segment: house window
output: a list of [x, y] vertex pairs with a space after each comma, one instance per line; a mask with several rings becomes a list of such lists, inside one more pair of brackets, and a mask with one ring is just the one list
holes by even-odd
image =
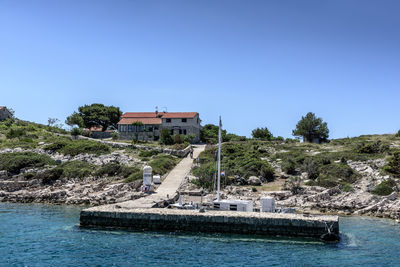
[[149, 132], [153, 132], [153, 127], [152, 126], [148, 126], [147, 131]]
[[174, 130], [172, 128], [170, 131], [171, 136], [172, 135], [174, 135]]
[[171, 119], [169, 118], [167, 118], [166, 121], [166, 123], [171, 123]]
[[185, 123], [187, 122], [187, 119], [186, 118], [182, 118], [182, 120], [181, 121]]
[[136, 126], [136, 131], [138, 132], [142, 132], [143, 130], [143, 126]]
[[126, 132], [127, 128], [126, 125], [120, 125], [120, 131], [122, 132]]
[[134, 126], [132, 125], [128, 125], [128, 132], [133, 132], [134, 130]]
[[187, 130], [185, 129], [179, 129], [179, 134], [187, 135], [185, 134], [187, 134]]
[[154, 130], [158, 130], [159, 128], [160, 127], [156, 126], [155, 125]]
[[235, 211], [237, 211], [237, 205], [230, 205], [230, 210]]
[[214, 209], [220, 209], [220, 204], [218, 203], [214, 203], [213, 205]]

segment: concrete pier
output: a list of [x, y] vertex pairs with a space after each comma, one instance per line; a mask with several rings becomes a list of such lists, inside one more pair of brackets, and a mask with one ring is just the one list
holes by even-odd
[[100, 227], [111, 227], [132, 229], [136, 230], [167, 231], [182, 231], [218, 233], [252, 234], [259, 235], [272, 235], [319, 238], [327, 232], [326, 226], [331, 227], [332, 233], [339, 235], [339, 220], [338, 216], [313, 215], [270, 213], [219, 211], [208, 210], [202, 213], [196, 210], [184, 210], [152, 208], [148, 209], [132, 209], [126, 210], [113, 206], [109, 206], [107, 210], [102, 207], [88, 209], [81, 212], [80, 221], [81, 226]]

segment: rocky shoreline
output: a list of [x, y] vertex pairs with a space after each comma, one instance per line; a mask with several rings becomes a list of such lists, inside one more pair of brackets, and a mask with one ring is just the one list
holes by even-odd
[[[381, 175], [380, 169], [386, 162], [380, 159], [363, 162], [347, 161], [348, 165], [362, 176], [353, 186], [353, 190], [347, 192], [340, 186], [327, 189], [322, 187], [304, 185], [305, 174], [301, 175], [303, 182], [295, 192], [286, 182], [282, 190], [254, 192], [251, 187], [230, 185], [223, 190], [223, 198], [236, 198], [253, 200], [256, 206], [262, 196], [274, 196], [278, 207], [292, 207], [299, 211], [313, 213], [317, 212], [341, 215], [363, 215], [388, 218], [400, 220], [400, 199], [398, 195], [398, 188], [388, 196], [378, 196], [371, 193], [372, 189], [382, 181], [389, 179], [389, 176]], [[138, 180], [130, 183], [126, 183], [115, 178], [103, 177], [89, 177], [82, 179], [61, 179], [50, 185], [42, 184], [39, 179], [26, 179], [22, 174], [12, 175], [4, 171], [0, 171], [0, 202], [41, 203], [87, 205], [93, 206], [116, 203], [140, 198], [146, 195], [139, 191], [142, 181]], [[19, 152], [29, 151], [41, 154], [46, 154], [56, 160], [63, 162], [74, 160], [86, 161], [96, 165], [102, 165], [112, 162], [119, 162], [125, 164], [137, 164], [139, 160], [123, 153], [123, 151], [118, 151], [105, 155], [96, 156], [88, 154], [84, 154], [73, 157], [46, 151], [42, 149], [26, 150], [18, 149], [1, 149], [0, 153]], [[190, 195], [190, 192], [199, 191], [189, 180], [181, 188], [182, 194]], [[207, 194], [203, 200], [211, 202], [215, 194]], [[282, 172], [279, 178], [283, 183], [289, 180]], [[23, 170], [27, 172], [32, 170]]]

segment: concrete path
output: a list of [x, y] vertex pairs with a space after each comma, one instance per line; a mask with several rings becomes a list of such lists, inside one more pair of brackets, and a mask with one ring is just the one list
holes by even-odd
[[[187, 175], [188, 175], [191, 169], [193, 162], [189, 155], [181, 160], [174, 169], [170, 171], [170, 172], [159, 187], [157, 188], [156, 192], [145, 197], [139, 199], [118, 203], [117, 205], [124, 209], [145, 208], [151, 208], [156, 204], [160, 202], [174, 198], [177, 193], [177, 191]], [[194, 148], [194, 153], [193, 158], [195, 158], [205, 149], [205, 145], [196, 145]], [[99, 207], [91, 208], [92, 209], [100, 210], [102, 206]]]

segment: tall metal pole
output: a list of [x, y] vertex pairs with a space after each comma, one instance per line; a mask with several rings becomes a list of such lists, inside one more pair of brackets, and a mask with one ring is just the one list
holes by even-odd
[[217, 191], [217, 201], [220, 201], [220, 181], [221, 171], [220, 167], [221, 155], [221, 134], [222, 136], [221, 132], [222, 124], [221, 119], [221, 115], [219, 118], [219, 123], [218, 140], [218, 174]]

